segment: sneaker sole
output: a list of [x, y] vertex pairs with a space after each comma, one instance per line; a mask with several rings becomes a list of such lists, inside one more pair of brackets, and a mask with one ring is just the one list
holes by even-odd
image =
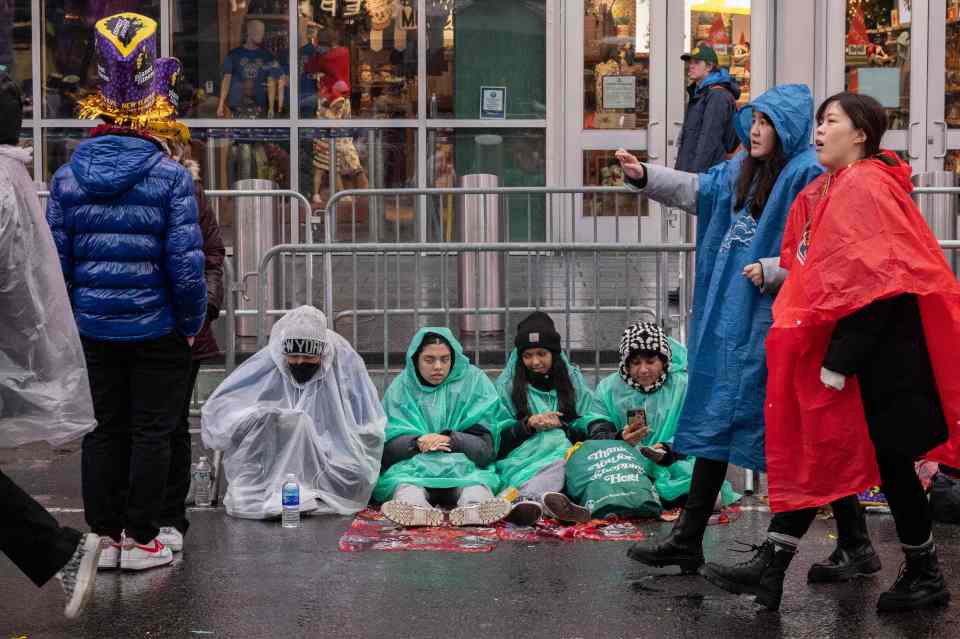
[[774, 611], [779, 609], [781, 600], [756, 587], [737, 583], [729, 580], [716, 573], [709, 565], [705, 565], [701, 573], [704, 578], [712, 584], [732, 594], [745, 595], [754, 595], [757, 603], [761, 604], [769, 610]]
[[97, 566], [99, 570], [103, 571], [116, 570], [120, 568], [120, 556], [118, 551], [114, 557], [110, 557], [110, 554], [106, 551], [101, 550], [101, 551]]
[[[544, 503], [547, 508], [558, 520], [568, 523], [585, 523], [591, 521], [591, 514], [589, 510], [572, 502], [564, 495], [547, 493], [544, 497]], [[556, 501], [556, 506], [550, 503]]]
[[450, 523], [454, 526], [487, 525], [497, 522], [508, 516], [512, 507], [510, 503], [499, 499], [487, 500], [476, 505], [454, 508], [449, 515]]
[[924, 608], [945, 606], [949, 604], [951, 596], [949, 591], [943, 591], [913, 602], [906, 602], [894, 600], [885, 602], [883, 596], [878, 600], [877, 609], [878, 612], [901, 612], [915, 610]]
[[93, 534], [88, 534], [84, 541], [84, 555], [78, 570], [76, 584], [73, 595], [65, 607], [65, 616], [69, 619], [74, 619], [81, 613], [90, 599], [93, 593], [99, 563], [99, 559], [101, 551], [99, 537]]
[[880, 558], [876, 556], [865, 562], [842, 569], [820, 568], [816, 566], [812, 566], [808, 573], [807, 579], [808, 583], [841, 583], [861, 577], [869, 577], [874, 575], [882, 569]]
[[171, 552], [170, 557], [162, 561], [157, 560], [152, 558], [136, 560], [129, 560], [125, 561], [121, 558], [120, 568], [125, 571], [142, 571], [167, 566], [173, 563], [174, 559]]
[[443, 521], [443, 513], [435, 509], [429, 509], [414, 505], [396, 502], [388, 502], [382, 505], [382, 512], [389, 520], [406, 527], [437, 527], [442, 525]]
[[530, 503], [521, 503], [512, 507], [510, 512], [506, 518], [508, 522], [518, 526], [532, 526], [539, 520], [542, 515], [542, 510], [538, 505]]
[[675, 566], [679, 567], [682, 575], [690, 575], [697, 574], [704, 563], [704, 558], [683, 559], [679, 559], [675, 557], [662, 558], [658, 558], [630, 548], [627, 552], [628, 557], [645, 565], [658, 568]]

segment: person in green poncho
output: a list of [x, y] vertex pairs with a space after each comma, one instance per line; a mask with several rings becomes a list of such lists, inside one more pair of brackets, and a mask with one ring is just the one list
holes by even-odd
[[[645, 458], [644, 470], [653, 483], [665, 510], [682, 506], [690, 489], [694, 459], [678, 456], [671, 448], [687, 387], [687, 353], [685, 347], [665, 334], [660, 327], [652, 323], [634, 323], [626, 328], [619, 346], [621, 361], [618, 371], [608, 376], [598, 385], [596, 393], [610, 419], [617, 428], [625, 442], [638, 448]], [[720, 495], [721, 503], [726, 506], [740, 499], [728, 482], [724, 482]]]
[[493, 496], [499, 485], [497, 474], [489, 466], [494, 460], [498, 436], [499, 398], [492, 382], [482, 371], [470, 363], [461, 346], [449, 329], [429, 327], [418, 330], [409, 347], [404, 371], [389, 385], [383, 401], [387, 419], [381, 475], [373, 494], [374, 500], [383, 503], [382, 512], [390, 520], [405, 526], [438, 526], [444, 522], [444, 512], [437, 505], [453, 506], [448, 521], [454, 525], [488, 525], [505, 517], [511, 511], [509, 502]]
[[515, 503], [507, 520], [519, 525], [532, 525], [545, 511], [559, 520], [569, 522], [584, 522], [590, 519], [590, 510], [576, 504], [562, 493], [565, 476], [565, 458], [573, 443], [590, 439], [617, 439], [617, 429], [605, 416], [603, 408], [587, 385], [581, 373], [561, 351], [561, 338], [548, 314], [539, 311], [533, 313], [519, 323], [515, 340], [515, 348], [496, 383], [503, 411], [496, 468], [501, 481], [501, 495]]

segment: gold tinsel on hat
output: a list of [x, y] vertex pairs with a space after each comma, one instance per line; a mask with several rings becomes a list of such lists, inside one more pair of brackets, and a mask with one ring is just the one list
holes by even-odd
[[159, 138], [185, 144], [190, 141], [190, 133], [188, 127], [174, 119], [176, 110], [172, 103], [164, 96], [156, 96], [152, 105], [141, 111], [133, 112], [112, 107], [100, 92], [98, 92], [78, 100], [79, 108], [78, 115], [79, 119], [92, 119], [103, 118], [118, 126], [123, 126], [142, 131]]

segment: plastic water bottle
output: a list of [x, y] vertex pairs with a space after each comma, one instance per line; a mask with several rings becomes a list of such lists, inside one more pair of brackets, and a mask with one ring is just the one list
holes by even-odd
[[210, 507], [212, 504], [212, 470], [206, 456], [201, 456], [195, 467], [193, 474], [193, 478], [195, 489], [194, 493], [195, 497], [195, 505], [199, 507]]
[[297, 478], [295, 474], [287, 474], [282, 489], [282, 527], [287, 528], [298, 528], [300, 525], [300, 487]]
[[436, 93], [433, 93], [431, 96], [429, 106], [429, 114], [431, 118], [436, 118], [439, 116], [438, 99]]

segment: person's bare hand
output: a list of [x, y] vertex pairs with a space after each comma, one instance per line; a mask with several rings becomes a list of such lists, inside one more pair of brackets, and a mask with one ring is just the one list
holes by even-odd
[[626, 176], [634, 180], [642, 181], [645, 176], [645, 168], [638, 158], [624, 149], [620, 149], [616, 151], [615, 156], [619, 162]]
[[623, 432], [622, 435], [623, 440], [630, 445], [634, 446], [641, 442], [649, 433], [650, 428], [638, 421], [633, 421], [628, 423]]
[[742, 274], [754, 284], [758, 288], [762, 287], [764, 279], [762, 265], [758, 262], [754, 262], [744, 267]]
[[561, 423], [560, 419], [561, 413], [557, 412], [548, 412], [531, 416], [528, 420], [528, 425], [535, 430], [540, 431], [550, 430], [551, 429], [561, 427]]
[[430, 434], [419, 437], [417, 441], [418, 448], [422, 452], [440, 451], [441, 452], [451, 452], [450, 447], [450, 437], [438, 434]]

